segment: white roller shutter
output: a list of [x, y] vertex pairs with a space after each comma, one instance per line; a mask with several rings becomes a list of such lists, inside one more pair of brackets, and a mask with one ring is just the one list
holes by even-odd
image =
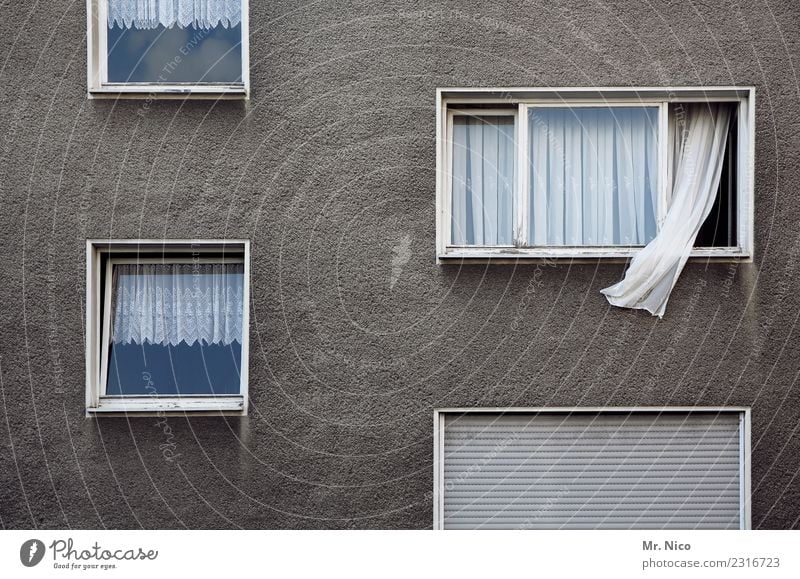
[[744, 528], [744, 445], [742, 412], [634, 412], [524, 413], [442, 413], [439, 420], [437, 527], [448, 529], [734, 529]]

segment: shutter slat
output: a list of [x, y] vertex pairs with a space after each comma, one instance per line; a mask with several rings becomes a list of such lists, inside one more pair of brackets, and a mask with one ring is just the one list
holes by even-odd
[[[535, 525], [535, 529], [540, 530], [594, 530], [600, 528], [607, 530], [627, 530], [632, 527], [629, 523], [616, 523], [603, 520], [602, 525], [593, 523], [544, 523], [537, 521]], [[518, 524], [510, 524], [506, 523], [497, 525], [472, 523], [462, 524], [448, 524], [447, 528], [453, 530], [472, 530], [476, 529], [487, 530], [502, 530], [515, 529], [526, 530], [534, 528], [529, 522], [522, 522]], [[635, 529], [644, 530], [670, 530], [705, 529], [705, 526], [695, 526], [679, 521], [668, 523], [654, 523], [646, 521], [638, 521]], [[735, 523], [729, 524], [723, 521], [713, 528], [723, 528], [728, 529], [737, 528]]]

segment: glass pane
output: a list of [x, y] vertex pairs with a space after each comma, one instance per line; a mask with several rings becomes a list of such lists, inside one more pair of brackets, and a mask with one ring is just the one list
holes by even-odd
[[242, 82], [242, 35], [240, 2], [227, 0], [205, 0], [199, 4], [179, 0], [170, 4], [146, 0], [132, 4], [130, 0], [109, 0], [109, 15], [107, 45], [108, 81], [114, 83], [144, 83], [167, 84], [196, 83], [236, 84]]
[[196, 342], [190, 346], [183, 342], [176, 346], [170, 345], [144, 343], [112, 344], [109, 355], [109, 369], [106, 395], [136, 395], [153, 396], [176, 395], [238, 395], [240, 390], [241, 343], [235, 342], [227, 345]]
[[451, 215], [451, 244], [456, 245], [513, 245], [514, 140], [515, 132], [513, 116], [478, 116], [455, 116], [452, 136]]
[[112, 266], [112, 327], [106, 395], [208, 395], [239, 394], [240, 388], [241, 346], [243, 329], [243, 264], [122, 264]]
[[658, 171], [658, 107], [543, 107], [529, 109], [529, 149], [530, 163], [529, 244], [536, 246], [634, 246], [647, 244], [656, 234]]

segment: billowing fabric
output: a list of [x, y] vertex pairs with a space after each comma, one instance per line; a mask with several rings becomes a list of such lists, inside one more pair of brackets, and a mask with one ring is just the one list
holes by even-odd
[[177, 346], [182, 341], [189, 345], [199, 342], [228, 345], [235, 341], [241, 343], [243, 327], [243, 264], [120, 264], [113, 267], [113, 286], [114, 312], [112, 340], [115, 344], [147, 343]]
[[713, 104], [683, 105], [685, 112], [684, 118], [676, 119], [674, 175], [670, 205], [662, 227], [655, 238], [633, 258], [623, 280], [601, 291], [613, 306], [648, 310], [653, 315], [663, 317], [670, 294], [691, 252], [699, 230], [712, 209], [719, 183], [725, 151], [731, 109], [727, 105]]
[[241, 23], [242, 0], [108, 0], [108, 26], [113, 27], [115, 23], [124, 28], [153, 29], [160, 25], [169, 28], [175, 25], [184, 28], [190, 26], [204, 29], [213, 28], [219, 25], [226, 27], [236, 26]]
[[528, 243], [532, 246], [581, 246], [644, 245], [656, 236], [656, 212], [658, 161], [657, 131], [658, 127], [658, 109], [654, 107], [533, 107], [529, 109], [530, 159], [530, 222]]
[[455, 117], [453, 124], [452, 201], [451, 244], [456, 245], [513, 245], [514, 136], [514, 116], [491, 116], [473, 117], [464, 115]]

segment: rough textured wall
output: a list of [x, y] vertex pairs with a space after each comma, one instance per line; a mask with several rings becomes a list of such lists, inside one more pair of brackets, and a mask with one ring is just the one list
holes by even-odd
[[[800, 527], [799, 348], [795, 328], [799, 316], [800, 109], [796, 70], [800, 36], [800, 4], [782, 1], [642, 2], [638, 0], [472, 1], [251, 1], [252, 98], [248, 103], [87, 101], [84, 2], [28, 2], [2, 4], [0, 83], [0, 298], [2, 387], [0, 433], [0, 523], [4, 527], [87, 527], [422, 528], [431, 526], [432, 412], [436, 406], [745, 405], [753, 407], [753, 527]], [[447, 86], [756, 85], [757, 86], [756, 257], [751, 265], [692, 263], [683, 273], [664, 320], [609, 307], [597, 291], [621, 277], [622, 264], [436, 266], [434, 259], [435, 87]], [[84, 289], [85, 239], [106, 238], [247, 238], [252, 239], [251, 414], [247, 419], [169, 418], [166, 427], [149, 418], [84, 419]], [[165, 443], [179, 456], [166, 461]]]

